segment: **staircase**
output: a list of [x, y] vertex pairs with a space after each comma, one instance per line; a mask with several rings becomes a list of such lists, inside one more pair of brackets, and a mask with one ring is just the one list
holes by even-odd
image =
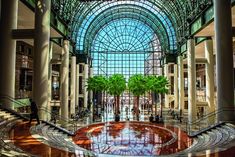
[[[164, 122], [171, 124], [175, 124], [180, 122], [178, 118], [177, 120], [177, 116], [172, 117], [174, 116], [172, 114], [171, 116], [170, 109], [165, 109], [164, 107], [162, 114], [163, 114]], [[181, 121], [183, 122], [187, 121], [188, 117], [188, 113], [187, 112], [183, 112], [181, 116]], [[179, 111], [175, 109], [174, 112], [174, 114], [178, 115], [178, 117], [180, 117], [180, 113]]]
[[[91, 157], [95, 156], [94, 153], [88, 151], [78, 146], [73, 142], [72, 137], [73, 135], [74, 137], [74, 132], [61, 127], [61, 125], [57, 123], [58, 124], [54, 124], [47, 121], [42, 120], [40, 125], [38, 125], [31, 127], [30, 131], [32, 135], [34, 138], [51, 147], [57, 148], [57, 149], [66, 151], [67, 152], [75, 153], [78, 157], [82, 156], [83, 157]], [[24, 121], [24, 120], [29, 121], [29, 119], [25, 117], [13, 110], [9, 109], [6, 108], [1, 105], [0, 106], [0, 140], [1, 138], [0, 145], [0, 156], [7, 157], [13, 156], [15, 157], [34, 156], [16, 147], [11, 141], [9, 136], [8, 135], [13, 127], [19, 122]], [[70, 121], [69, 120], [65, 120], [61, 117], [57, 116], [57, 117], [61, 122], [65, 123], [70, 126], [74, 123], [69, 123]], [[12, 98], [7, 97], [3, 97], [6, 99], [23, 106], [20, 102], [17, 101]], [[73, 129], [77, 129], [73, 126], [72, 127]], [[48, 113], [51, 114], [53, 113]]]
[[[8, 139], [10, 139], [9, 134], [12, 127], [18, 122], [25, 120], [16, 115], [14, 115], [6, 110], [2, 109], [0, 109], [0, 151], [1, 157], [24, 157], [29, 156], [29, 155], [29, 154], [18, 148]], [[32, 155], [30, 155], [30, 156], [34, 156]]]
[[[211, 154], [214, 152], [224, 151], [225, 150], [235, 146], [235, 126], [229, 123], [223, 122], [205, 129], [199, 128], [200, 132], [194, 132], [193, 136], [193, 144], [189, 148], [177, 153], [169, 155], [170, 156], [188, 157], [189, 155], [194, 156], [201, 156], [205, 155], [208, 150]], [[49, 146], [72, 153], [76, 154], [76, 156], [89, 157], [97, 156], [99, 155], [80, 147], [74, 143], [72, 139], [72, 135], [68, 134], [69, 132], [62, 128], [57, 128], [59, 127], [52, 124], [47, 122], [45, 122], [38, 125], [31, 127], [30, 131], [33, 137], [37, 138], [41, 142]], [[28, 119], [13, 110], [5, 109], [0, 106], [0, 152], [1, 156], [6, 157], [19, 157], [34, 156], [16, 147], [11, 141], [9, 135], [12, 127], [21, 121], [28, 120]], [[164, 114], [167, 114], [167, 111], [163, 111]], [[195, 127], [198, 123], [194, 123]], [[217, 114], [211, 114], [214, 116]]]
[[32, 127], [30, 131], [33, 137], [34, 135], [36, 139], [37, 138], [40, 139], [40, 143], [41, 142], [52, 147], [69, 152], [74, 153], [78, 156], [87, 157], [91, 157], [96, 156], [95, 154], [85, 149], [80, 147], [74, 143], [71, 136], [69, 136], [65, 133], [61, 132], [58, 130], [44, 123], [41, 124], [33, 127]]
[[231, 147], [235, 146], [235, 126], [229, 123], [225, 123], [215, 128], [205, 132], [199, 135], [194, 138], [193, 143], [189, 148], [183, 151], [173, 155], [174, 156], [186, 156], [188, 157], [188, 153], [189, 154], [193, 156], [202, 156], [206, 155], [206, 151], [210, 151], [210, 154], [221, 151], [223, 151]]

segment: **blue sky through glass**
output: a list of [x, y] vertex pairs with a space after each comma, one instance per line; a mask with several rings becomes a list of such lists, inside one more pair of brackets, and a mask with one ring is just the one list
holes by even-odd
[[[98, 5], [94, 5], [94, 9], [93, 7], [90, 11], [88, 6], [87, 8], [89, 11], [86, 15], [82, 16], [79, 16], [77, 20], [78, 21], [77, 28], [78, 29], [75, 37], [77, 41], [77, 48], [81, 51], [85, 50], [84, 49], [84, 44], [87, 39], [86, 35], [85, 37], [88, 28], [95, 19], [100, 13], [101, 15], [103, 11], [108, 10], [112, 10], [117, 6], [122, 6], [131, 5], [136, 7], [140, 9], [144, 8], [148, 10], [157, 16], [158, 19], [155, 20], [160, 20], [165, 29], [167, 33], [167, 37], [169, 40], [170, 44], [168, 49], [170, 50], [174, 50], [177, 48], [176, 45], [176, 36], [174, 28], [172, 23], [165, 13], [164, 11], [163, 11], [157, 6], [155, 4], [148, 1], [131, 1], [128, 0], [124, 1], [107, 1], [103, 2]], [[141, 10], [138, 14], [142, 14]], [[86, 10], [83, 11], [86, 12]], [[106, 18], [105, 15], [104, 18]]]
[[93, 41], [92, 46], [92, 52], [94, 75], [104, 75], [108, 76], [117, 73], [124, 74], [127, 80], [132, 74], [144, 74], [145, 68], [146, 60], [150, 53], [152, 53], [157, 50], [158, 52], [161, 48], [155, 49], [160, 44], [153, 30], [145, 24], [139, 21], [133, 19], [125, 18], [121, 19], [112, 21], [104, 26], [97, 34]]

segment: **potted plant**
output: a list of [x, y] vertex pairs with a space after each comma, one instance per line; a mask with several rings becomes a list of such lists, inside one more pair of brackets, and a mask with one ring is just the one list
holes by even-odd
[[120, 102], [120, 96], [126, 89], [126, 81], [123, 75], [119, 74], [115, 74], [110, 77], [109, 76], [108, 83], [108, 88], [107, 86], [108, 92], [109, 94], [114, 96], [115, 100], [115, 121], [119, 121], [120, 119], [120, 106], [119, 108]]
[[[164, 76], [158, 76], [157, 79], [157, 83], [158, 89], [157, 87], [156, 93], [162, 94], [161, 95], [162, 98], [163, 96], [163, 95], [168, 93], [169, 88], [167, 87], [169, 87], [169, 83], [168, 79]], [[162, 108], [163, 104], [161, 102], [161, 107], [160, 118], [162, 118]]]
[[136, 102], [136, 106], [134, 106], [134, 113], [136, 113], [136, 117], [138, 121], [139, 119], [139, 97], [145, 93], [147, 88], [146, 87], [146, 78], [143, 76], [145, 75], [138, 74], [131, 76], [129, 79], [128, 83], [128, 87], [130, 92], [133, 93], [134, 97], [135, 95], [137, 100]]
[[[154, 89], [156, 88], [155, 83], [157, 79], [157, 76], [155, 75], [150, 75], [146, 76], [146, 91], [148, 92], [149, 96], [149, 101], [151, 96], [152, 101], [151, 108], [152, 113], [150, 114], [153, 114], [153, 109], [154, 105], [153, 98], [153, 94], [156, 90]], [[149, 103], [148, 110], [150, 109], [150, 105]], [[156, 112], [157, 108], [157, 106], [155, 110]]]
[[[107, 89], [107, 79], [103, 76], [99, 75], [101, 76], [96, 76], [88, 78], [87, 83], [87, 90], [89, 91], [93, 91], [93, 104], [95, 101], [95, 97], [101, 93], [101, 98], [104, 91], [105, 92]], [[96, 103], [96, 107], [98, 107], [97, 105]], [[98, 112], [98, 109], [97, 110]]]

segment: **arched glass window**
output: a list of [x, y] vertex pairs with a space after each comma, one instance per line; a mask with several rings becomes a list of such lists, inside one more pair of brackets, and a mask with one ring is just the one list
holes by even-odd
[[101, 29], [97, 33], [92, 43], [91, 54], [93, 61], [92, 60], [93, 65], [94, 75], [104, 75], [109, 76], [116, 73], [119, 73], [124, 75], [127, 80], [131, 75], [136, 74], [159, 74], [160, 71], [158, 71], [160, 64], [161, 52], [161, 48], [160, 43], [156, 35], [152, 29], [146, 24], [134, 19], [126, 18], [115, 20], [107, 24]]

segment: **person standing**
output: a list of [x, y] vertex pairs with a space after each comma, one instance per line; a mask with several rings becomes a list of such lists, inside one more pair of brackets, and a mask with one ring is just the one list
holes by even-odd
[[150, 117], [149, 116], [149, 121], [152, 122], [153, 122], [154, 118], [152, 113]]
[[158, 114], [155, 116], [155, 122], [158, 123], [159, 122], [159, 118], [160, 118]]
[[38, 109], [36, 104], [31, 98], [30, 100], [30, 107], [31, 111], [29, 124], [31, 125], [31, 123], [32, 119], [36, 119], [37, 120], [37, 124], [41, 124], [40, 123], [38, 115]]
[[128, 111], [129, 109], [127, 105], [125, 108], [126, 115], [128, 115]]

